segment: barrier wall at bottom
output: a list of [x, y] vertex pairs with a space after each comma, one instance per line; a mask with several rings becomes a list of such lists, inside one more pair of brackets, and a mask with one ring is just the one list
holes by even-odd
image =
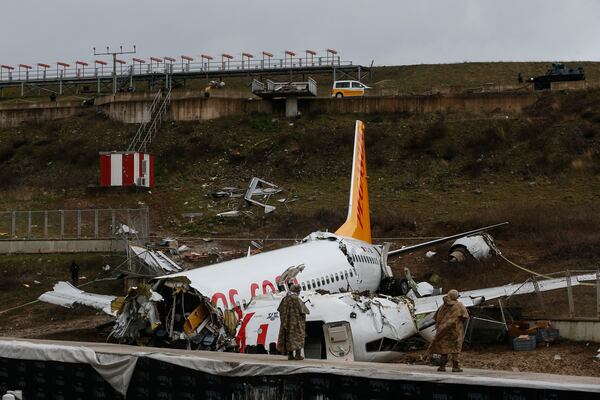
[[70, 342], [48, 341], [6, 339], [0, 339], [0, 391], [22, 390], [26, 399], [124, 399], [249, 399], [436, 399], [584, 399], [597, 399], [600, 395], [600, 383], [597, 378], [592, 378], [524, 373], [516, 374], [504, 371], [466, 370], [463, 374], [437, 373], [432, 367], [352, 362], [348, 363], [319, 360], [307, 360], [300, 362], [288, 362], [284, 357], [186, 351], [182, 350], [140, 348], [127, 346]]

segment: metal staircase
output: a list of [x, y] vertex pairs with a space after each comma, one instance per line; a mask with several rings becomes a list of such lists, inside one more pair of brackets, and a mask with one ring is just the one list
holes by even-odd
[[128, 147], [127, 151], [147, 152], [148, 148], [152, 142], [153, 138], [163, 119], [171, 100], [171, 88], [159, 90], [156, 95], [148, 111], [150, 117], [148, 121], [142, 123]]

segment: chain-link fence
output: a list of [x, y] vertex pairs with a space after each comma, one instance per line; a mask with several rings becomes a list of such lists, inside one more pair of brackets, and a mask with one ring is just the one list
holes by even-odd
[[138, 209], [87, 209], [73, 210], [11, 211], [0, 212], [0, 240], [29, 239], [105, 239], [119, 237], [124, 233], [132, 234], [141, 239], [147, 239], [149, 232], [149, 216], [148, 207]]

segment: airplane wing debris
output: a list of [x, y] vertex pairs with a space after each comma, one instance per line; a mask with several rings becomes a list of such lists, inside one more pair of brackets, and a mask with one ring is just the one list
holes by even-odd
[[502, 226], [507, 225], [509, 222], [502, 222], [504, 223], [495, 224], [490, 226], [484, 227], [478, 229], [449, 236], [417, 244], [416, 245], [403, 247], [389, 252], [387, 257], [399, 255], [405, 253], [409, 253], [419, 249], [429, 247], [438, 244], [443, 243], [450, 240], [457, 239], [467, 236], [472, 235], [496, 228]]
[[75, 287], [68, 282], [60, 281], [54, 285], [53, 290], [43, 293], [38, 299], [43, 302], [62, 306], [67, 308], [71, 308], [78, 304], [94, 308], [102, 311], [109, 315], [116, 316], [116, 312], [112, 310], [111, 304], [117, 297], [115, 296], [96, 294], [86, 292]]
[[[536, 292], [534, 281], [527, 281], [523, 283], [510, 284], [496, 287], [460, 292], [460, 296], [458, 300], [467, 307], [475, 306], [487, 301], [503, 297], [510, 297], [514, 295], [519, 295]], [[436, 296], [423, 297], [414, 299], [416, 314], [426, 314], [436, 311], [443, 303], [444, 294]], [[568, 277], [566, 277], [544, 280], [538, 280], [537, 285], [540, 292], [549, 291], [564, 288], [568, 286]], [[595, 281], [597, 278], [595, 273], [571, 276], [571, 286], [576, 286], [581, 284], [586, 281]]]
[[154, 275], [158, 274], [159, 275], [183, 271], [183, 269], [162, 252], [148, 249], [140, 246], [130, 245], [130, 250], [137, 258], [141, 263], [152, 271]]

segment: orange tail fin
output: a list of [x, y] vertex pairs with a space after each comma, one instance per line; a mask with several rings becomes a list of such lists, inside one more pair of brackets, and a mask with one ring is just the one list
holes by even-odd
[[367, 180], [364, 132], [364, 122], [357, 120], [356, 124], [351, 185], [348, 214], [346, 222], [336, 231], [336, 234], [361, 240], [366, 242], [371, 243], [371, 234]]

